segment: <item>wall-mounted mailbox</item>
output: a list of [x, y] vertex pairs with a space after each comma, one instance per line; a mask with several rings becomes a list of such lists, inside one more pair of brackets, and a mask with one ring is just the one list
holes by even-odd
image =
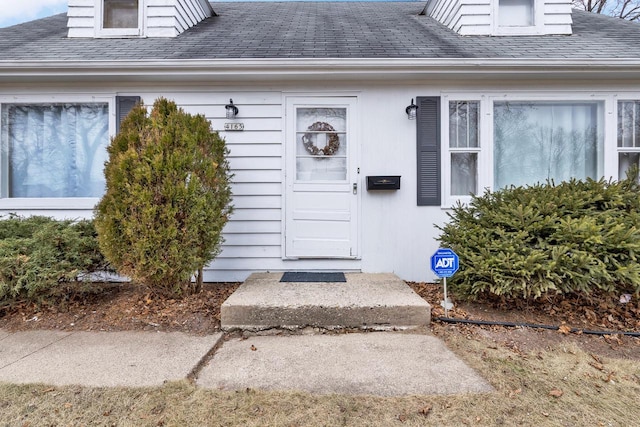
[[367, 190], [396, 190], [400, 189], [401, 176], [367, 176]]

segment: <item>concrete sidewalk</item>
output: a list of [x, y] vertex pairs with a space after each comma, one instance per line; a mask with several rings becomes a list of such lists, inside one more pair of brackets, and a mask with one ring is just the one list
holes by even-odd
[[180, 333], [140, 332], [85, 332], [31, 331], [14, 333], [0, 332], [0, 381], [12, 383], [45, 383], [58, 386], [74, 384], [93, 387], [110, 386], [125, 386], [129, 387], [162, 385], [166, 381], [185, 379], [222, 337], [222, 333], [203, 337], [191, 336]]
[[109, 386], [160, 386], [166, 381], [183, 379], [194, 373], [200, 387], [230, 390], [250, 388], [273, 390], [299, 390], [315, 393], [367, 394], [384, 396], [475, 393], [492, 391], [492, 387], [447, 349], [440, 340], [430, 335], [386, 332], [331, 335], [255, 336], [245, 340], [235, 338], [222, 343], [211, 359], [210, 354], [224, 337], [221, 333], [207, 336], [192, 336], [181, 333], [141, 332], [84, 332], [32, 331], [12, 333], [0, 330], [0, 382], [19, 383], [44, 383], [58, 386], [74, 384], [93, 387]]

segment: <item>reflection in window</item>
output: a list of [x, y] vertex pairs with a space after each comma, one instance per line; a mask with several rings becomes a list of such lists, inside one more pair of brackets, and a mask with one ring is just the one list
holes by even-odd
[[451, 166], [451, 195], [464, 196], [477, 193], [477, 188], [479, 141], [479, 101], [451, 101], [449, 105], [449, 143]]
[[2, 165], [6, 165], [3, 174], [2, 197], [20, 197], [31, 198], [52, 197], [99, 197], [104, 193], [105, 183], [103, 173], [103, 166], [107, 158], [106, 148], [109, 142], [109, 126], [108, 103], [89, 103], [87, 104], [39, 104], [35, 105], [9, 104], [2, 105], [2, 121], [1, 125], [2, 145]]
[[622, 179], [626, 178], [627, 171], [632, 165], [640, 166], [640, 101], [618, 101], [618, 109], [617, 140], [619, 163], [618, 179]]
[[343, 181], [347, 179], [347, 108], [308, 108], [296, 108], [296, 181]]
[[557, 182], [566, 181], [572, 178], [582, 179], [602, 177], [603, 159], [603, 105], [599, 102], [553, 103], [535, 102], [494, 102], [494, 190], [512, 185], [529, 185], [553, 180]]
[[123, 29], [138, 28], [139, 24], [138, 13], [139, 13], [138, 0], [104, 0], [103, 17], [103, 28], [108, 29]]

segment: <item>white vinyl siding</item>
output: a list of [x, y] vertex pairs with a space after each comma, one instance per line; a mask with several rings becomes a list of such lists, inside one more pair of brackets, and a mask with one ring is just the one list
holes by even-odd
[[[169, 99], [174, 99], [187, 113], [204, 115], [225, 140], [229, 151], [229, 162], [233, 174], [232, 187], [234, 211], [224, 230], [224, 242], [219, 256], [205, 271], [205, 280], [242, 280], [250, 270], [264, 271], [268, 269], [282, 269], [282, 185], [283, 169], [282, 96], [280, 92], [261, 92], [241, 93], [235, 92], [231, 94], [223, 93], [189, 94], [162, 94]], [[240, 110], [236, 119], [226, 119], [224, 107], [231, 96]], [[244, 123], [244, 131], [224, 131], [224, 123]], [[155, 95], [141, 94], [146, 103], [152, 102]]]
[[94, 37], [96, 32], [95, 28], [96, 24], [96, 17], [95, 0], [69, 0], [68, 3], [68, 37], [82, 37], [87, 38]]
[[175, 37], [203, 20], [211, 16], [211, 10], [204, 0], [146, 0], [147, 8], [146, 33], [147, 37]]

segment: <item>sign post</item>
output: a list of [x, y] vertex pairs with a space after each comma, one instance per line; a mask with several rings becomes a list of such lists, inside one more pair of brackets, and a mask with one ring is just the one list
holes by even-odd
[[453, 305], [449, 300], [447, 294], [447, 286], [446, 279], [452, 276], [459, 269], [459, 257], [453, 250], [446, 248], [439, 248], [431, 257], [431, 269], [438, 277], [443, 278], [444, 292], [444, 299], [441, 303], [445, 310], [445, 316], [448, 317], [448, 309], [453, 307]]

